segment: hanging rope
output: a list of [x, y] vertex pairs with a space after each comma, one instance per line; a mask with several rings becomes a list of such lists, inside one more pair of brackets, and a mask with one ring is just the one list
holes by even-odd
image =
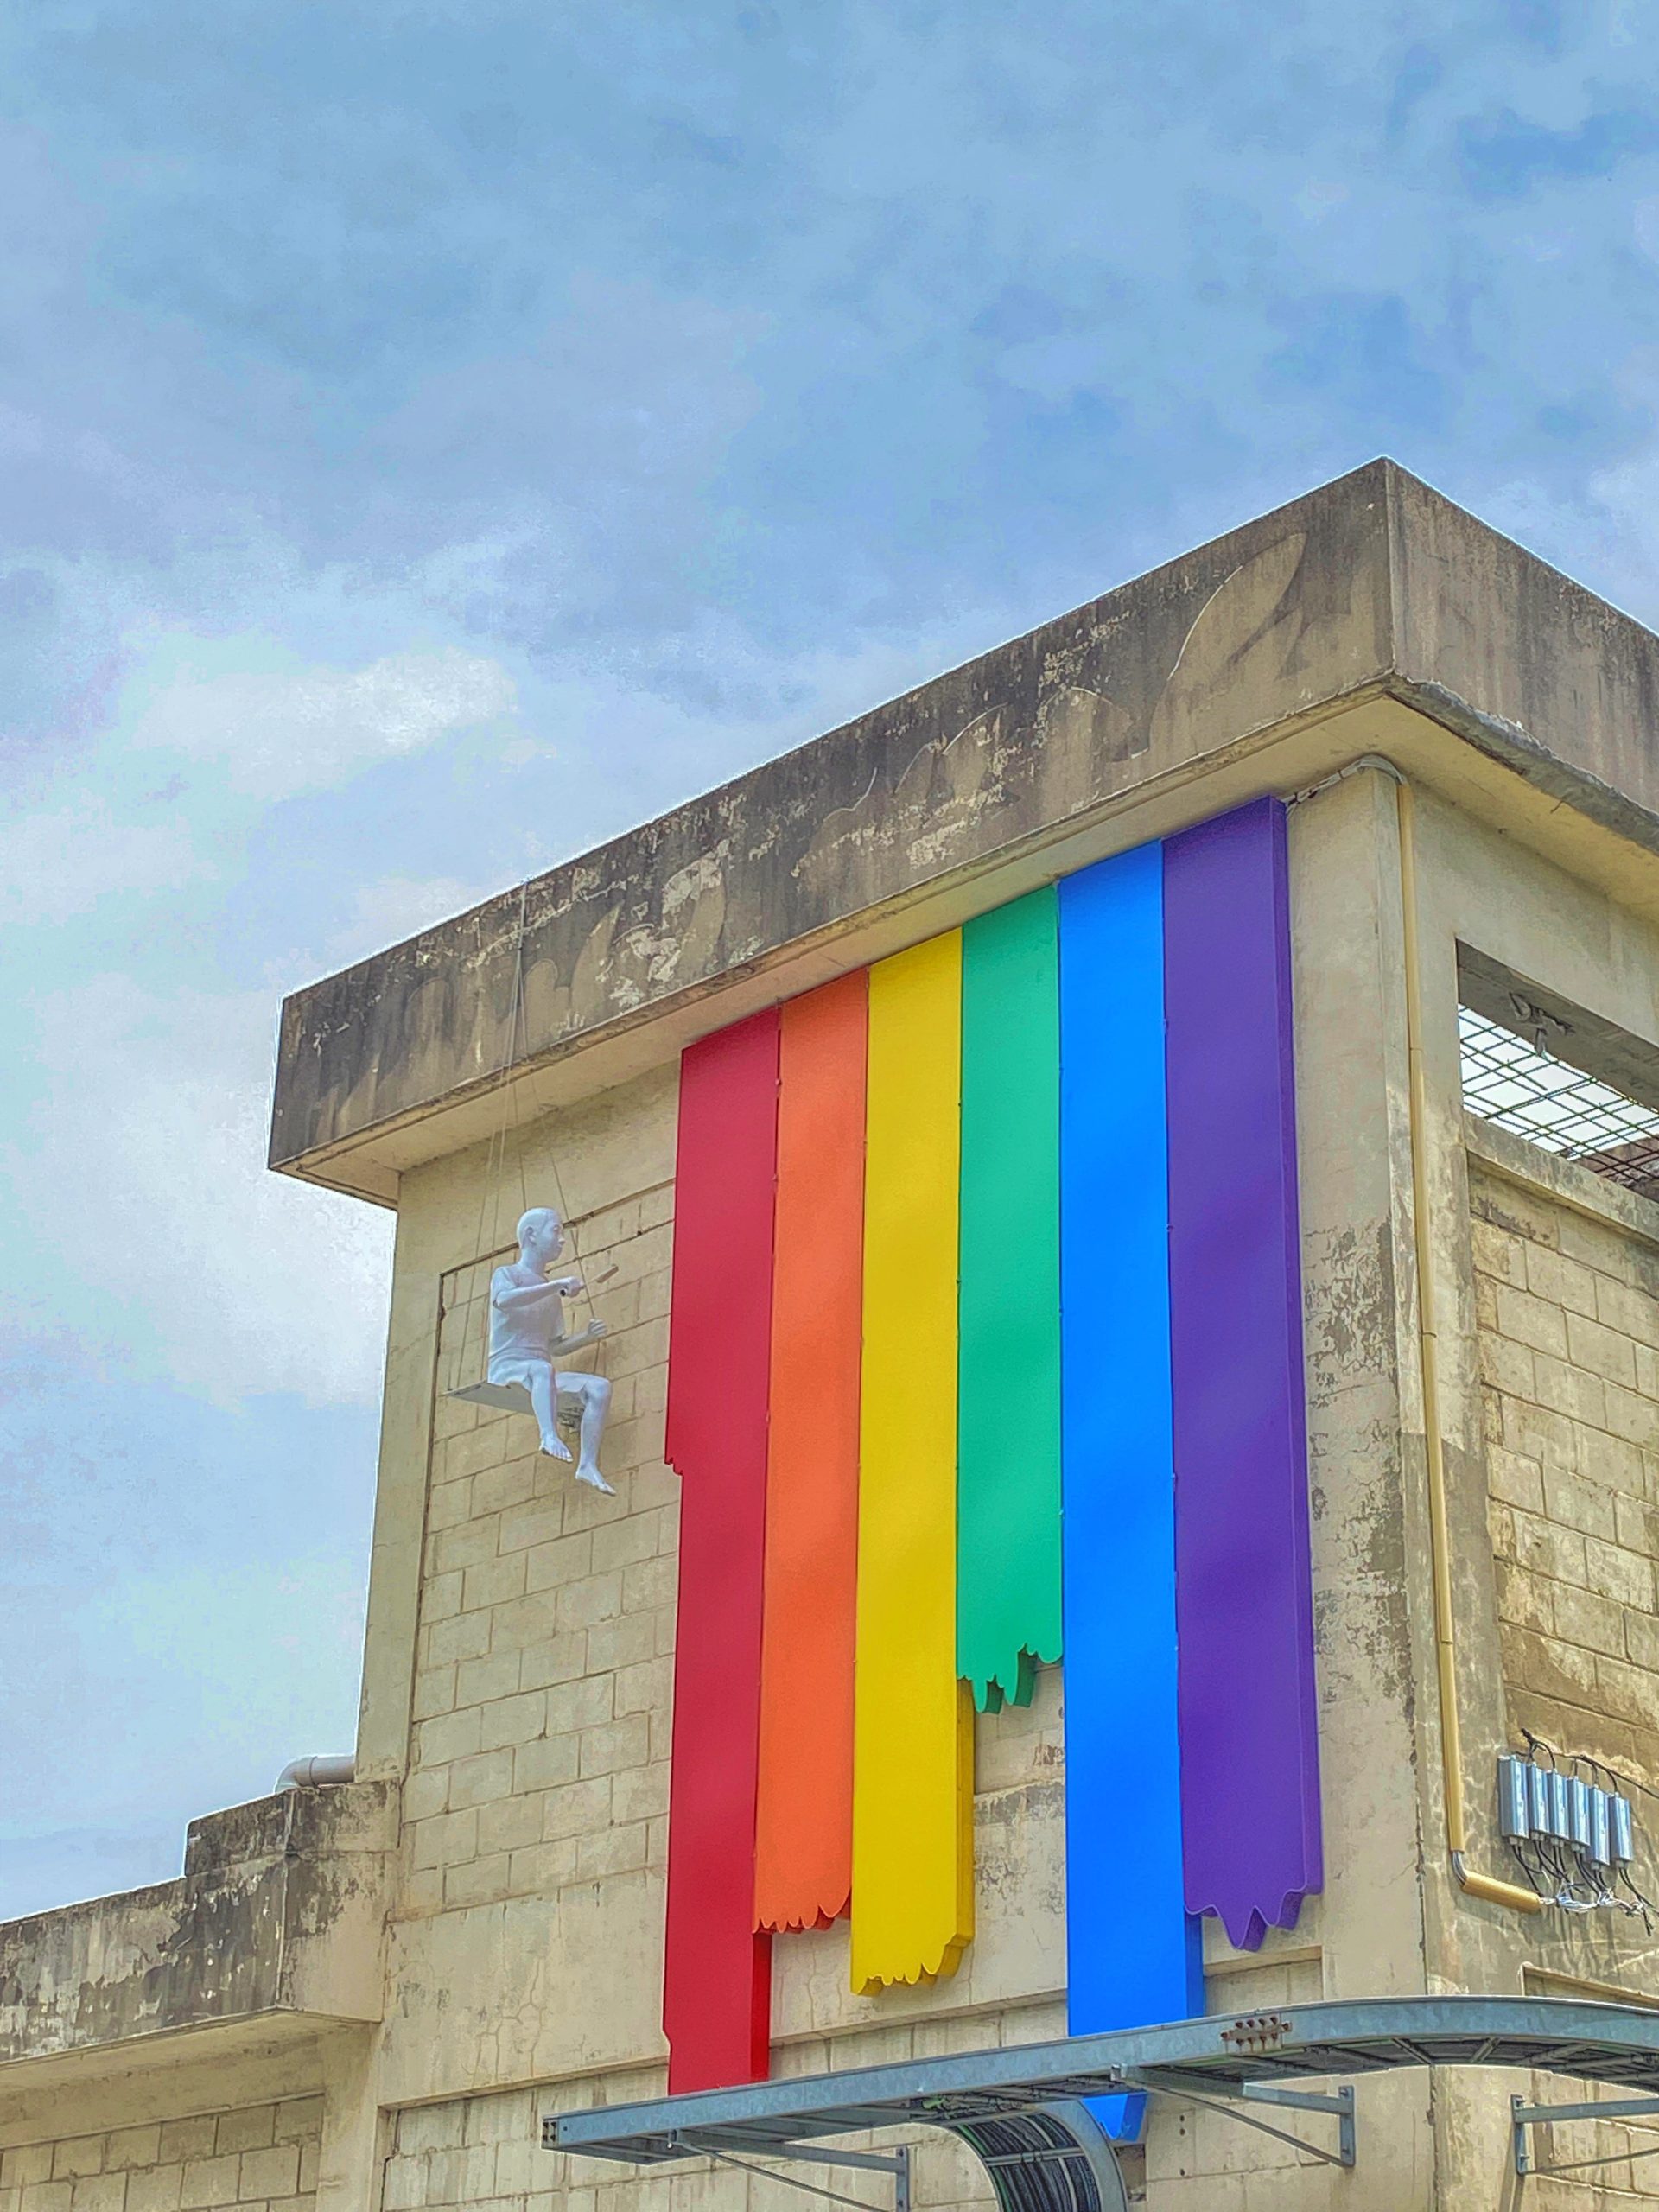
[[[500, 1211], [501, 1183], [504, 1178], [508, 1115], [511, 1109], [517, 1139], [519, 1114], [511, 1080], [518, 1059], [523, 1000], [523, 980], [528, 885], [528, 878], [520, 885], [505, 1054], [497, 1078], [497, 1112], [481, 1185], [475, 1250], [480, 1260], [500, 1247]], [[525, 1210], [522, 1142], [517, 1144], [521, 1199], [519, 1215]], [[486, 1224], [493, 1230], [489, 1242], [485, 1243]]]
[[[502, 1201], [505, 1182], [509, 1113], [518, 1185], [518, 1205], [512, 1217], [513, 1230], [529, 1205], [519, 1099], [512, 1078], [518, 1063], [524, 1019], [524, 957], [527, 930], [528, 876], [520, 883], [505, 1054], [497, 1077], [497, 1111], [485, 1162], [474, 1246], [477, 1265], [488, 1261], [512, 1238], [503, 1236]], [[489, 1306], [487, 1291], [466, 1301], [462, 1325], [450, 1363], [450, 1392], [464, 1387], [473, 1363], [470, 1355], [470, 1316], [474, 1306], [480, 1312], [483, 1342], [480, 1346], [479, 1370], [486, 1365]], [[579, 1269], [580, 1259], [556, 1154], [550, 1147], [546, 1163], [556, 1211], [568, 1240], [569, 1259]], [[582, 1289], [566, 1303], [580, 1302], [592, 1308], [592, 1286], [582, 1274]]]

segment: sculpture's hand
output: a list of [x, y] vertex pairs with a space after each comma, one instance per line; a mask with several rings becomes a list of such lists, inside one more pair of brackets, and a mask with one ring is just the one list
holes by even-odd
[[608, 1333], [607, 1324], [597, 1319], [592, 1319], [587, 1325], [584, 1334], [587, 1339], [594, 1340], [604, 1337]]

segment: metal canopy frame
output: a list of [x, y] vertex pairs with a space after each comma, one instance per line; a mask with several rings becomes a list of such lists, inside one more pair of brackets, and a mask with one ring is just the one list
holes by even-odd
[[[542, 2123], [544, 2148], [651, 2167], [710, 2156], [734, 2164], [753, 2157], [865, 2164], [878, 2154], [818, 2152], [847, 2133], [925, 2125], [957, 2135], [977, 2153], [1005, 2212], [1116, 2212], [1127, 2203], [1116, 2158], [1084, 2100], [1143, 2090], [1199, 2101], [1345, 2167], [1357, 2156], [1352, 2088], [1319, 2093], [1314, 2082], [1419, 2066], [1484, 2066], [1537, 2069], [1638, 2093], [1623, 2101], [1542, 2107], [1511, 2101], [1516, 2170], [1528, 2171], [1527, 2129], [1548, 2119], [1619, 2117], [1659, 2097], [1659, 2012], [1563, 1998], [1410, 1997], [1316, 2005], [939, 2057], [550, 2116]], [[1269, 2105], [1310, 2110], [1338, 2120], [1335, 2152], [1288, 2135], [1260, 2116]], [[906, 2191], [909, 2170], [881, 2159]]]

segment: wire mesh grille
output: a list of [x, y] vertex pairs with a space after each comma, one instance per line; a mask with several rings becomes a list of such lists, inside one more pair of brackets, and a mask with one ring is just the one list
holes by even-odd
[[1523, 1137], [1541, 1148], [1576, 1160], [1608, 1179], [1645, 1197], [1659, 1199], [1659, 1114], [1604, 1081], [1557, 1058], [1542, 1047], [1465, 1006], [1459, 1009], [1462, 1088], [1465, 1107], [1490, 1122]]

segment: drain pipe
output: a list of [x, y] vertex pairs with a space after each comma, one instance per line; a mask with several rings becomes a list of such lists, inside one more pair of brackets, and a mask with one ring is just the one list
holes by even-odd
[[1394, 763], [1377, 754], [1365, 754], [1297, 798], [1305, 798], [1364, 769], [1383, 774], [1394, 783], [1396, 800], [1408, 1080], [1408, 1123], [1419, 1329], [1444, 1808], [1449, 1858], [1457, 1882], [1468, 1895], [1528, 1914], [1540, 1913], [1543, 1901], [1529, 1888], [1471, 1870], [1466, 1866], [1466, 1806], [1457, 1687], [1454, 1616], [1440, 1404], [1437, 1313], [1431, 1239], [1427, 1154], [1427, 1086], [1424, 1059], [1414, 828], [1414, 797], [1409, 782]]
[[346, 1783], [354, 1779], [355, 1762], [353, 1754], [338, 1755], [315, 1755], [293, 1760], [283, 1770], [275, 1785], [276, 1793], [294, 1789]]

